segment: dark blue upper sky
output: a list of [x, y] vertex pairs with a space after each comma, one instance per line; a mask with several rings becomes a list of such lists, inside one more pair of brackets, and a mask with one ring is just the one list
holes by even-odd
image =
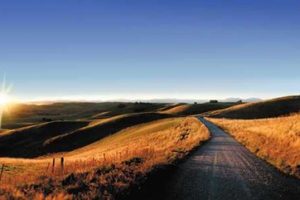
[[260, 97], [265, 98], [299, 93], [300, 77], [300, 0], [293, 0], [194, 0], [48, 0], [0, 0], [0, 75], [5, 74], [9, 82], [13, 83], [13, 95], [22, 99], [49, 98], [62, 97], [68, 98], [83, 97], [90, 98], [94, 97], [113, 98], [195, 98]]

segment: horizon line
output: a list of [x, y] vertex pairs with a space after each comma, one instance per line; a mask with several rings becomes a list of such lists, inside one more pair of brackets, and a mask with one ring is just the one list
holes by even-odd
[[76, 102], [84, 102], [88, 103], [89, 102], [93, 103], [112, 102], [143, 102], [168, 103], [166, 102], [173, 103], [185, 103], [196, 102], [201, 103], [208, 102], [211, 100], [217, 100], [221, 102], [233, 102], [241, 100], [246, 102], [249, 101], [256, 101], [267, 100], [264, 98], [251, 97], [247, 98], [237, 97], [215, 98], [171, 98], [173, 97], [167, 98], [159, 98], [161, 97], [153, 98], [82, 98], [73, 98], [55, 97], [51, 97], [49, 98], [42, 98], [24, 99], [20, 99], [14, 100], [11, 102], [18, 103], [45, 103]]
[[284, 95], [276, 95], [264, 96], [256, 95], [258, 96], [252, 95], [230, 95], [226, 96], [206, 95], [205, 96], [201, 95], [105, 95], [89, 95], [83, 96], [85, 95], [63, 96], [44, 97], [24, 98], [18, 98], [11, 96], [13, 101], [18, 102], [61, 102], [65, 101], [70, 102], [70, 101], [77, 102], [100, 102], [119, 101], [123, 102], [125, 101], [129, 102], [142, 101], [157, 101], [161, 100], [166, 101], [166, 100], [177, 101], [201, 101], [218, 100], [220, 101], [232, 99], [239, 100], [264, 100], [284, 97], [291, 96], [296, 96], [300, 94], [288, 94]]

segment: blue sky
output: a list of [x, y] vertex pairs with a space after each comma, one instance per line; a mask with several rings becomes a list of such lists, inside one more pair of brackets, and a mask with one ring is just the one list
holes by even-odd
[[13, 86], [12, 95], [23, 100], [64, 98], [109, 99], [121, 98], [132, 99], [163, 98], [199, 98], [255, 97], [268, 98], [299, 93], [300, 77], [300, 11], [300, 2], [296, 0], [232, 0], [228, 1], [218, 0], [186, 0], [43, 0], [0, 0], [0, 71]]

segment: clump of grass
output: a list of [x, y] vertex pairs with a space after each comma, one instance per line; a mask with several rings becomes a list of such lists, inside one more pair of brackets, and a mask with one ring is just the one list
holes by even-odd
[[[10, 182], [8, 178], [4, 183], [5, 187], [0, 188], [0, 197], [11, 198], [7, 195], [17, 194], [23, 198], [52, 199], [121, 199], [126, 196], [133, 186], [141, 184], [150, 172], [160, 166], [172, 164], [186, 156], [189, 152], [204, 141], [208, 140], [210, 134], [208, 130], [198, 119], [191, 117], [179, 118], [166, 119], [136, 126], [126, 129], [83, 148], [64, 154], [65, 160], [64, 175], [60, 174], [59, 164], [52, 174], [49, 170], [49, 166], [50, 158], [46, 158], [40, 161], [38, 165], [35, 174], [31, 174], [32, 180], [25, 184]], [[24, 172], [17, 175], [21, 177], [29, 172]], [[56, 155], [58, 158], [62, 155]], [[38, 170], [43, 171], [41, 174]]]
[[218, 119], [214, 119], [210, 118], [209, 120], [216, 124], [232, 135], [254, 153], [286, 173], [300, 178], [300, 114], [295, 114], [290, 116], [266, 119], [254, 120], [240, 120]]

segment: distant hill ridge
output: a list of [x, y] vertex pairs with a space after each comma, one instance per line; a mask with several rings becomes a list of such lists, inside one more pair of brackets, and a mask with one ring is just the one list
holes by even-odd
[[274, 99], [257, 102], [253, 103], [249, 103], [238, 105], [220, 110], [210, 112], [206, 114], [207, 116], [217, 118], [243, 119], [251, 119], [268, 118], [281, 116], [299, 112], [300, 110], [300, 96], [288, 96], [286, 97], [282, 97]]

